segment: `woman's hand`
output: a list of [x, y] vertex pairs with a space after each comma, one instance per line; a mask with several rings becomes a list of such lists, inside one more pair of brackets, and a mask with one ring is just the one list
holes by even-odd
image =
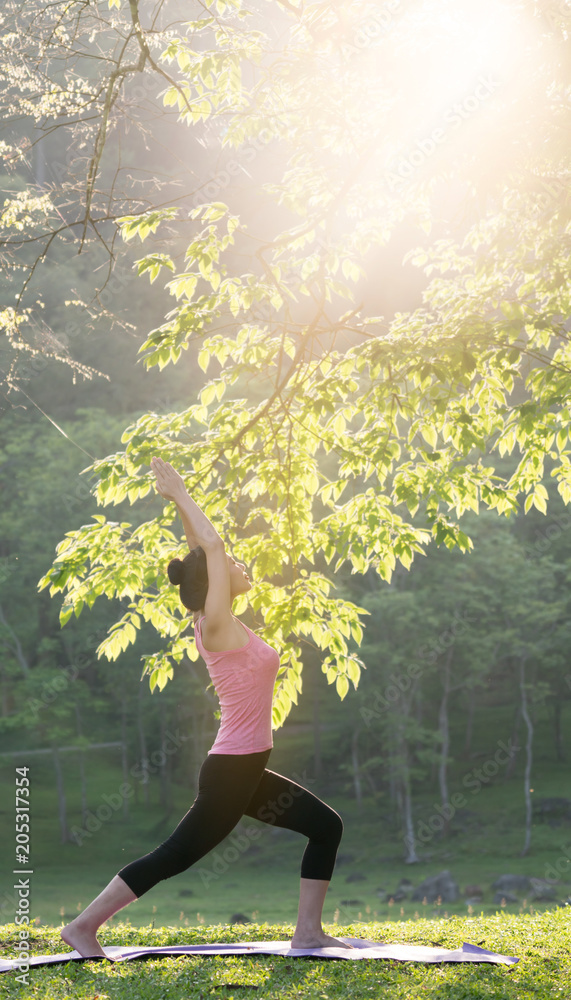
[[151, 460], [151, 469], [156, 478], [156, 487], [158, 492], [164, 499], [171, 500], [176, 502], [188, 495], [183, 479], [177, 471], [173, 468], [171, 464], [158, 457], [153, 456]]

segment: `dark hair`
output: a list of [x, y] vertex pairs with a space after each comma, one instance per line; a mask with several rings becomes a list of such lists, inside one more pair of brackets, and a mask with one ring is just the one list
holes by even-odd
[[208, 579], [206, 555], [201, 546], [197, 546], [188, 553], [183, 560], [176, 558], [172, 559], [168, 565], [167, 571], [170, 582], [175, 585], [179, 585], [179, 593], [181, 601], [186, 608], [193, 611], [200, 610], [204, 608], [208, 587]]

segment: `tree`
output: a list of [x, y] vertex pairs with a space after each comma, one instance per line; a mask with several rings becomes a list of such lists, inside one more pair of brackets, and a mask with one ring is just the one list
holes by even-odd
[[[152, 36], [161, 53], [145, 56], [150, 30], [134, 20], [128, 36], [145, 66], [179, 65], [163, 96], [167, 107], [176, 107], [182, 124], [223, 121], [222, 150], [246, 151], [253, 138], [269, 147], [256, 164], [263, 173], [241, 197], [248, 223], [233, 208], [234, 190], [188, 210], [190, 198], [128, 215], [120, 223], [124, 240], [147, 239], [179, 219], [191, 233], [184, 252], [148, 252], [137, 265], [153, 282], [165, 272], [176, 304], [163, 325], [149, 334], [142, 351], [147, 366], [176, 364], [189, 347], [210, 379], [186, 410], [164, 416], [148, 412], [124, 431], [124, 450], [93, 464], [100, 504], [141, 501], [152, 490], [149, 459], [158, 450], [182, 470], [193, 495], [223, 532], [238, 557], [254, 567], [253, 607], [265, 615], [264, 635], [280, 647], [283, 662], [275, 697], [274, 723], [281, 724], [301, 688], [301, 643], [310, 638], [324, 656], [323, 669], [342, 697], [359, 681], [360, 662], [347, 640], [362, 641], [361, 607], [332, 595], [326, 564], [363, 573], [370, 565], [388, 582], [398, 561], [405, 567], [433, 541], [468, 553], [472, 542], [459, 523], [466, 511], [486, 508], [510, 516], [521, 503], [545, 512], [547, 495], [542, 479], [547, 455], [563, 501], [571, 500], [571, 467], [568, 448], [570, 371], [568, 227], [571, 213], [568, 189], [557, 181], [568, 167], [568, 151], [561, 138], [570, 111], [562, 99], [569, 72], [565, 57], [568, 27], [562, 8], [514, 0], [500, 6], [505, 36], [520, 40], [516, 59], [500, 59], [498, 80], [480, 49], [469, 48], [475, 16], [481, 39], [492, 10], [497, 38], [498, 6], [479, 5], [477, 15], [462, 6], [444, 43], [442, 26], [450, 4], [429, 0], [409, 16], [396, 1], [388, 5], [383, 25], [367, 31], [368, 4], [249, 7], [220, 0], [183, 32]], [[164, 565], [179, 546], [170, 505], [164, 514], [134, 528], [97, 514], [92, 523], [68, 533], [40, 586], [65, 594], [61, 622], [103, 594], [130, 602], [99, 651], [113, 659], [133, 641], [143, 620], [151, 621], [170, 646], [145, 658], [151, 686], [163, 687], [182, 655], [197, 656], [173, 593], [165, 587]], [[406, 257], [431, 279], [419, 308], [388, 323], [365, 305], [377, 255], [404, 220], [416, 221], [432, 241]], [[436, 72], [445, 46], [458, 50], [458, 31], [472, 62], [471, 90], [454, 103]], [[521, 455], [515, 471], [504, 477], [494, 468], [491, 452]], [[455, 185], [464, 219], [454, 224], [458, 198], [443, 209], [443, 193]], [[88, 170], [86, 232], [96, 157]], [[97, 136], [106, 134], [104, 108]]]
[[499, 659], [504, 661], [510, 669], [514, 702], [519, 701], [519, 710], [525, 726], [522, 743], [525, 749], [523, 784], [525, 808], [524, 844], [520, 856], [528, 854], [531, 841], [532, 816], [531, 785], [532, 777], [534, 724], [537, 707], [543, 704], [553, 691], [551, 685], [556, 678], [547, 674], [545, 667], [557, 661], [558, 634], [566, 620], [566, 599], [561, 597], [560, 581], [565, 571], [556, 566], [548, 556], [534, 562], [526, 562], [521, 546], [516, 537], [494, 538], [491, 532], [488, 542], [488, 563], [495, 578], [498, 597], [495, 614], [495, 638], [499, 652]]
[[[7, 0], [0, 14], [0, 63], [2, 135], [0, 153], [5, 199], [0, 215], [0, 245], [3, 263], [2, 290], [7, 296], [0, 309], [1, 362], [0, 389], [9, 404], [31, 376], [41, 372], [49, 361], [71, 367], [75, 379], [89, 379], [100, 372], [82, 359], [78, 348], [99, 319], [129, 332], [133, 319], [118, 298], [129, 297], [132, 287], [130, 254], [117, 246], [119, 231], [115, 221], [127, 213], [164, 208], [170, 198], [183, 203], [194, 196], [202, 173], [208, 178], [213, 174], [201, 122], [206, 116], [204, 102], [192, 95], [185, 62], [172, 68], [162, 55], [179, 30], [192, 35], [188, 3], [177, 0], [108, 0], [69, 7], [67, 0]], [[213, 106], [220, 114], [237, 89], [236, 51], [219, 52], [204, 73]], [[178, 94], [194, 127], [191, 140], [187, 129], [178, 130], [174, 150], [172, 128], [180, 113], [161, 98], [166, 86]], [[223, 38], [218, 48], [224, 49], [225, 2], [206, 19], [202, 5], [193, 3], [194, 15]], [[56, 271], [59, 279], [64, 268], [69, 270], [71, 291], [57, 309], [50, 301]], [[91, 283], [82, 282], [86, 271]]]

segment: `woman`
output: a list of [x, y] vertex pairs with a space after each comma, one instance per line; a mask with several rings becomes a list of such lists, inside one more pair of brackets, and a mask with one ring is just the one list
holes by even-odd
[[174, 559], [168, 566], [169, 578], [180, 586], [181, 601], [194, 613], [196, 644], [207, 665], [221, 704], [221, 722], [216, 739], [200, 770], [198, 794], [192, 806], [167, 840], [153, 851], [124, 867], [100, 894], [79, 916], [61, 930], [62, 939], [84, 956], [106, 955], [95, 936], [99, 926], [126, 905], [142, 895], [158, 882], [186, 870], [222, 841], [245, 814], [303, 834], [309, 838], [302, 861], [298, 920], [290, 946], [303, 949], [345, 944], [323, 932], [321, 922], [322, 910], [343, 829], [340, 816], [308, 790], [265, 768], [272, 748], [271, 715], [273, 689], [279, 666], [278, 654], [232, 614], [232, 601], [252, 587], [244, 568], [226, 553], [223, 541], [213, 525], [188, 494], [181, 477], [168, 462], [154, 456], [151, 465], [160, 495], [178, 505], [190, 551], [184, 560]]

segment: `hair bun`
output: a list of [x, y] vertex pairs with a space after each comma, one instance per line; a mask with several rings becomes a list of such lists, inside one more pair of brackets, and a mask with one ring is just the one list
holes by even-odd
[[167, 569], [168, 576], [171, 583], [177, 585], [181, 584], [184, 574], [184, 564], [180, 558], [174, 558], [169, 562]]

